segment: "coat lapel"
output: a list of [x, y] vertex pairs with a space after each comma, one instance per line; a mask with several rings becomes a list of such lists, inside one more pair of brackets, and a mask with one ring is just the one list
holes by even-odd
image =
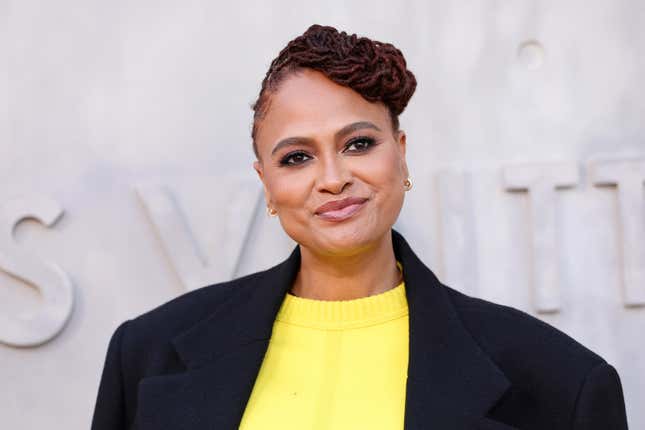
[[506, 377], [479, 346], [461, 322], [456, 310], [447, 293], [446, 289], [429, 269], [419, 260], [402, 236], [393, 230], [393, 243], [396, 257], [402, 263], [409, 309], [409, 358], [405, 416], [405, 430], [413, 430], [431, 428], [458, 430], [468, 429], [509, 430], [513, 428], [485, 417], [487, 413], [511, 385]]
[[[288, 290], [292, 284], [300, 265], [300, 252], [297, 246], [286, 261], [264, 272], [236, 281], [231, 295], [213, 314], [173, 340], [173, 346], [188, 369], [184, 373], [144, 378], [139, 387], [137, 429], [237, 429], [267, 349], [275, 317]], [[403, 266], [410, 311], [410, 344], [405, 416], [405, 430], [431, 428], [509, 430], [513, 428], [484, 417], [487, 412], [511, 384], [475, 342], [460, 321], [455, 309], [441, 284], [428, 268], [419, 260], [402, 237], [394, 230], [392, 234], [395, 254]]]
[[[294, 280], [300, 265], [300, 250], [297, 246], [288, 259], [267, 271], [235, 281], [233, 285], [220, 288], [234, 288], [229, 298], [218, 306], [212, 315], [175, 338], [172, 343], [180, 358], [187, 368], [186, 372], [176, 375], [145, 378], [139, 388], [138, 414], [135, 420], [137, 430], [154, 429], [190, 430], [213, 429], [237, 429], [267, 349], [274, 321], [283, 299]], [[159, 405], [167, 405], [164, 409]]]

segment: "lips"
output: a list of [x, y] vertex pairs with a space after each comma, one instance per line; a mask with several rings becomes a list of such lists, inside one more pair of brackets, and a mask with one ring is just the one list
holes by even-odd
[[351, 197], [343, 199], [329, 202], [316, 209], [315, 214], [322, 218], [335, 221], [339, 221], [348, 218], [358, 211], [368, 199], [367, 198]]

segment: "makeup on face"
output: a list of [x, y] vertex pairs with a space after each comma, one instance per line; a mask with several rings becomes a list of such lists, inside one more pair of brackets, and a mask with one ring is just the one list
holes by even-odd
[[280, 222], [286, 233], [299, 244], [323, 253], [341, 252], [360, 247], [382, 236], [395, 222], [403, 202], [405, 173], [404, 156], [405, 139], [402, 134], [392, 132], [389, 112], [384, 105], [367, 101], [351, 89], [335, 84], [320, 73], [307, 71], [287, 79], [272, 96], [272, 103], [258, 130], [258, 151], [265, 159], [255, 164], [264, 185], [267, 204], [277, 210]]
[[369, 199], [360, 197], [348, 197], [343, 199], [330, 201], [322, 205], [315, 210], [315, 215], [324, 220], [334, 222], [340, 222], [350, 218], [366, 205]]
[[[318, 148], [315, 140], [308, 137], [300, 137], [296, 136], [282, 139], [276, 144], [272, 150], [271, 155], [274, 159], [277, 158], [277, 165], [281, 166], [294, 166], [302, 164], [311, 159]], [[367, 151], [373, 146], [379, 143], [378, 139], [368, 135], [357, 135], [345, 142], [342, 148], [342, 153], [352, 154], [356, 154]], [[346, 136], [359, 131], [367, 129], [379, 132], [382, 130], [370, 121], [358, 121], [349, 124], [343, 127], [334, 134], [334, 142], [340, 141]], [[285, 148], [293, 148], [292, 150], [282, 154]]]

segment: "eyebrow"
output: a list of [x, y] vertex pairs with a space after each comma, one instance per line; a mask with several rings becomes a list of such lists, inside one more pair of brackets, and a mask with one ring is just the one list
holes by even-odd
[[[335, 133], [334, 138], [337, 140], [355, 131], [363, 129], [373, 129], [381, 132], [381, 129], [371, 122], [367, 121], [359, 121], [346, 125]], [[279, 150], [284, 147], [302, 144], [311, 145], [313, 139], [305, 137], [289, 137], [279, 141], [272, 150], [271, 155], [273, 155]]]

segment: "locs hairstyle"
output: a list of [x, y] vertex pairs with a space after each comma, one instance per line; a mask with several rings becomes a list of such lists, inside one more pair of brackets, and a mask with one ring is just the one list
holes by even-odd
[[391, 44], [377, 41], [364, 37], [359, 37], [355, 34], [349, 35], [345, 31], [340, 32], [333, 27], [314, 24], [301, 35], [290, 41], [272, 62], [263, 80], [258, 98], [252, 106], [254, 113], [252, 133], [253, 147], [256, 157], [258, 156], [256, 140], [258, 124], [268, 110], [270, 103], [270, 96], [287, 76], [305, 67], [321, 72], [328, 78], [338, 84], [352, 89], [371, 102], [381, 102], [388, 108], [394, 132], [398, 131], [399, 123], [398, 116], [403, 112], [414, 92], [417, 84], [414, 74], [407, 69], [406, 61], [401, 51]]

